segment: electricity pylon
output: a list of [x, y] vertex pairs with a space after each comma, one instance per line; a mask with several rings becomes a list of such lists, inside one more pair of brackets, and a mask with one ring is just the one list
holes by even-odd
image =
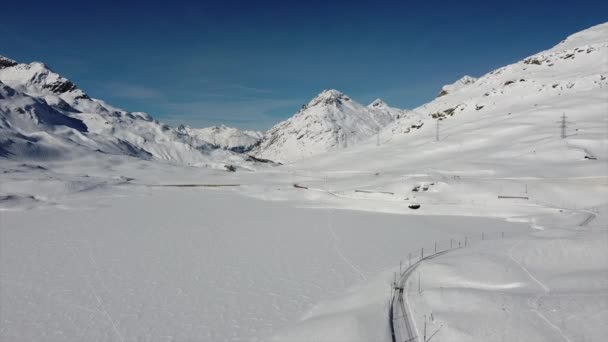
[[567, 137], [567, 124], [572, 122], [566, 121], [567, 117], [566, 118], [565, 113], [563, 113], [561, 119], [562, 120], [557, 122], [560, 123], [561, 134], [561, 138], [564, 139]]
[[438, 118], [436, 121], [436, 141], [439, 141], [439, 124], [440, 120]]

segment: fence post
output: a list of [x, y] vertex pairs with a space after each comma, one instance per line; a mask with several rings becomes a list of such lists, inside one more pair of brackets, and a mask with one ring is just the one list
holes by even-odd
[[427, 324], [427, 317], [428, 316], [424, 315], [424, 324], [423, 341], [426, 342], [427, 342], [426, 336]]
[[402, 261], [400, 261], [400, 266], [399, 271], [400, 277], [402, 274]]
[[468, 238], [469, 237], [465, 236], [465, 241], [464, 246], [467, 247], [468, 245]]
[[437, 242], [435, 242], [434, 247], [434, 252], [436, 255], [437, 251]]
[[410, 252], [408, 257], [409, 259], [409, 265], [411, 268], [411, 252]]
[[450, 249], [454, 248], [453, 247], [453, 240], [454, 239], [450, 238]]
[[421, 261], [424, 257], [424, 248], [422, 248], [421, 251]]

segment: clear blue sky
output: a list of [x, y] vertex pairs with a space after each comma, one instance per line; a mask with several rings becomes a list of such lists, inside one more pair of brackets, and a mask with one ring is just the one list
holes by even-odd
[[360, 102], [367, 103], [379, 96], [396, 107], [411, 108], [431, 100], [443, 84], [452, 82], [466, 74], [477, 76], [554, 45], [570, 34], [608, 20], [608, 1], [448, 1], [333, 1], [164, 1], [160, 2], [86, 1], [5, 1], [0, 7], [0, 53], [21, 62], [42, 61], [73, 81], [92, 96], [131, 111], [145, 111], [162, 121], [202, 126], [223, 123], [244, 128], [267, 129], [273, 124], [290, 116], [323, 89], [337, 88]]

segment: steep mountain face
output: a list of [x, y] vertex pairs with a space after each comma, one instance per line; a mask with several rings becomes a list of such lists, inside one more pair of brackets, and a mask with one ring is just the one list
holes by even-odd
[[104, 102], [90, 97], [73, 83], [41, 63], [20, 64], [5, 57], [0, 57], [0, 107], [3, 156], [14, 158], [70, 158], [79, 153], [99, 153], [122, 154], [147, 159], [153, 159], [199, 166], [223, 167], [224, 163], [243, 164], [245, 159], [240, 155], [218, 148], [201, 137], [178, 130], [154, 120], [147, 113], [125, 111], [111, 106]]
[[8, 129], [17, 127], [24, 132], [29, 133], [39, 131], [42, 126], [47, 130], [52, 130], [59, 126], [63, 126], [83, 132], [87, 132], [87, 126], [80, 120], [64, 115], [49, 105], [44, 101], [24, 94], [0, 82], [0, 112], [3, 114], [0, 118], [0, 128]]
[[181, 132], [208, 142], [215, 146], [231, 150], [237, 152], [246, 152], [250, 150], [261, 140], [263, 133], [259, 131], [245, 130], [241, 130], [236, 128], [223, 125], [203, 128], [199, 128], [199, 129], [181, 125], [178, 129]]
[[[59, 156], [62, 149], [69, 149], [69, 144], [63, 139], [58, 139], [54, 137], [70, 131], [78, 135], [88, 131], [86, 126], [82, 121], [64, 115], [49, 105], [43, 100], [26, 95], [0, 82], [0, 157], [13, 157], [20, 156], [33, 158]], [[0, 62], [5, 62], [6, 58]]]
[[398, 114], [387, 106], [371, 107], [366, 107], [354, 101], [346, 95], [336, 90], [325, 90], [303, 107], [291, 118], [276, 125], [266, 133], [259, 144], [253, 151], [256, 156], [282, 162], [292, 161], [323, 153], [330, 150], [344, 148], [369, 138], [375, 134], [383, 127], [392, 122]]

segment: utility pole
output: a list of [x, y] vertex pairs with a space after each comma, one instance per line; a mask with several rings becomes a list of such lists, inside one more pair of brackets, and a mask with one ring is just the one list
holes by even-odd
[[426, 336], [427, 324], [427, 317], [428, 316], [424, 315], [424, 323], [423, 340], [425, 342], [427, 342]]
[[440, 123], [439, 125], [440, 120], [438, 118], [436, 121], [436, 141], [439, 141], [439, 127]]
[[560, 123], [561, 134], [561, 138], [564, 139], [568, 136], [566, 134], [567, 132], [567, 124], [572, 122], [570, 122], [566, 120], [567, 118], [565, 115], [565, 113], [563, 113], [560, 121], [557, 122]]

